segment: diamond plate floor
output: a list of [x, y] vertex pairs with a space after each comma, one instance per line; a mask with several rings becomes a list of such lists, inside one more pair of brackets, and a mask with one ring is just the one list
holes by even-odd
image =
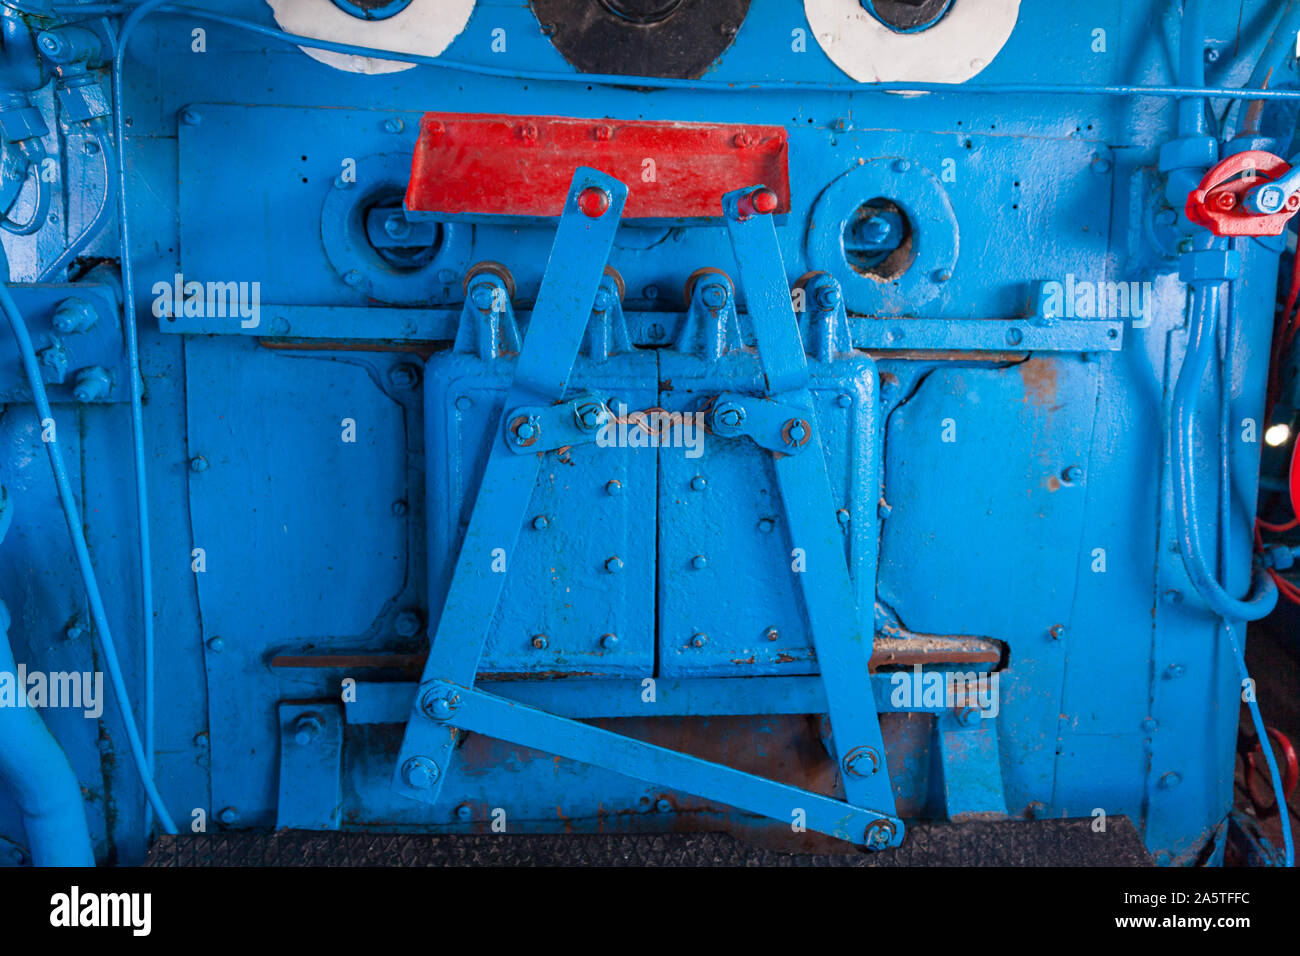
[[789, 854], [759, 848], [725, 834], [513, 835], [446, 835], [297, 831], [243, 831], [162, 837], [153, 847], [146, 865], [157, 867], [288, 866], [477, 866], [500, 867], [557, 866], [763, 866], [796, 867], [916, 866], [1151, 866], [1151, 861], [1133, 824], [1125, 817], [1111, 817], [1105, 833], [1093, 833], [1090, 819], [916, 824], [901, 848], [883, 853]]

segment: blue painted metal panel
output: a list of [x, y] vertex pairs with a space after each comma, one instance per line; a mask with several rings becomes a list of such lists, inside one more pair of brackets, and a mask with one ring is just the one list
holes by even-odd
[[[519, 321], [529, 326], [554, 236], [553, 224], [463, 226], [429, 263], [404, 271], [378, 259], [355, 227], [366, 204], [399, 191], [424, 109], [780, 124], [791, 131], [792, 211], [775, 229], [783, 268], [768, 270], [769, 299], [812, 267], [829, 267], [848, 289], [853, 344], [874, 354], [810, 363], [817, 427], [860, 610], [881, 600], [911, 632], [984, 636], [1004, 642], [997, 727], [998, 782], [985, 751], [948, 801], [933, 712], [880, 719], [895, 803], [905, 817], [943, 815], [1000, 783], [1011, 815], [1130, 813], [1163, 863], [1194, 862], [1228, 808], [1239, 689], [1225, 635], [1194, 594], [1174, 545], [1171, 476], [1162, 464], [1162, 419], [1187, 340], [1175, 249], [1150, 221], [1164, 187], [1155, 151], [1174, 134], [1175, 106], [1148, 98], [743, 90], [754, 79], [845, 82], [812, 36], [801, 51], [789, 31], [805, 22], [797, 0], [756, 0], [733, 45], [694, 90], [613, 88], [426, 69], [366, 77], [329, 70], [293, 48], [212, 23], [199, 55], [184, 17], [148, 18], [126, 53], [127, 177], [146, 390], [146, 457], [154, 516], [159, 786], [180, 821], [202, 810], [214, 826], [270, 825], [338, 800], [340, 826], [442, 829], [483, 825], [498, 805], [523, 827], [585, 829], [758, 822], [752, 815], [527, 747], [469, 736], [431, 806], [390, 791], [401, 731], [515, 365], [438, 352], [456, 333], [467, 265], [496, 258], [512, 270]], [[829, 710], [799, 593], [780, 558], [793, 547], [771, 455], [749, 441], [710, 436], [698, 461], [674, 451], [576, 446], [520, 483], [532, 495], [480, 665], [484, 673], [571, 675], [556, 681], [482, 681], [485, 692], [567, 716], [605, 714], [671, 748], [707, 737], [755, 757], [749, 771], [788, 769], [822, 743], [795, 715]], [[594, 367], [581, 358], [567, 398], [588, 387], [629, 404], [685, 410], [711, 392], [763, 393], [748, 288], [738, 292], [737, 351], [711, 364], [675, 348], [691, 315], [678, 290], [698, 267], [733, 263], [726, 227], [621, 227], [609, 259], [624, 277], [630, 338], [643, 349]], [[17, 504], [0, 571], [17, 653], [49, 669], [94, 667], [79, 578], [65, 546], [32, 412], [5, 352], [0, 480]], [[1180, 18], [1175, 3], [1025, 3], [1009, 44], [975, 82], [1168, 82]], [[127, 408], [113, 404], [73, 408], [52, 388], [132, 695], [144, 699]], [[112, 705], [101, 723], [55, 711], [47, 716], [84, 786], [99, 858], [138, 861], [148, 826]], [[93, 215], [103, 191], [100, 159], [77, 130], [42, 140], [56, 163], [51, 223], [34, 237], [4, 237], [14, 280], [31, 281]], [[896, 187], [924, 236], [915, 271], [879, 285], [838, 262], [841, 225], [859, 201]], [[1265, 244], [1250, 245], [1239, 282], [1236, 363], [1228, 375], [1232, 420], [1259, 419], [1278, 260]], [[302, 770], [301, 807], [279, 793], [284, 702], [340, 699], [352, 679], [388, 695], [377, 724], [365, 698], [349, 703], [338, 765], [317, 760]], [[484, 0], [446, 58], [498, 68], [571, 72], [524, 3]], [[1152, 283], [1146, 318], [1044, 318], [1039, 285], [1069, 277]], [[154, 318], [155, 288], [179, 274], [200, 281], [260, 283], [260, 322], [246, 328], [231, 314]], [[1241, 84], [1250, 73], [1270, 4], [1255, 0], [1209, 18], [1210, 83]], [[1235, 500], [1224, 564], [1229, 591], [1246, 589], [1258, 443], [1231, 443]], [[1217, 379], [1204, 387], [1198, 477], [1214, 486]], [[14, 291], [33, 327], [47, 325], [49, 287]], [[0, 793], [0, 836], [23, 856], [12, 806]], [[113, 322], [100, 322], [104, 363], [124, 373]], [[888, 670], [871, 679], [877, 711], [896, 709]], [[554, 382], [569, 356], [555, 352], [527, 380]], [[241, 0], [222, 8], [270, 24], [262, 0]], [[1295, 115], [1270, 106], [1263, 128], [1289, 134]], [[119, 257], [111, 228], [86, 249], [90, 257]], [[641, 678], [658, 679], [660, 710], [642, 710]], [[56, 130], [56, 98], [49, 87], [32, 96]], [[600, 555], [625, 561], [615, 588]], [[1203, 493], [1201, 522], [1212, 527], [1216, 504]], [[509, 37], [506, 54], [492, 52], [495, 29]], [[335, 186], [351, 158], [358, 181]], [[767, 716], [734, 716], [748, 699]]]

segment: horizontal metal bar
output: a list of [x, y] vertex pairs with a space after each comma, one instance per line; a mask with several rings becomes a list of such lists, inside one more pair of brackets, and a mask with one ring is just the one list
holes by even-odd
[[[1083, 319], [941, 319], [866, 317], [848, 318], [854, 346], [867, 351], [1046, 352], [1086, 352], [1117, 351], [1123, 346], [1124, 322], [1119, 320]], [[178, 317], [160, 322], [164, 332], [195, 334], [243, 334], [257, 337], [350, 342], [361, 341], [412, 343], [453, 341], [461, 311], [460, 306], [434, 309], [332, 306], [262, 305], [256, 326], [245, 327], [239, 316], [215, 317]], [[658, 346], [672, 341], [685, 312], [624, 311], [633, 342], [642, 346]], [[516, 309], [516, 317], [525, 327], [531, 315], [530, 309]], [[741, 312], [746, 337], [750, 337], [748, 314]]]
[[[666, 679], [582, 679], [483, 681], [477, 685], [489, 693], [570, 718], [710, 716], [733, 715], [816, 714], [827, 713], [825, 693], [819, 676], [793, 676], [785, 677]], [[354, 699], [345, 705], [348, 724], [402, 723], [407, 720], [418, 684], [414, 682], [356, 681]], [[916, 712], [939, 713], [948, 709], [945, 703], [927, 705], [911, 685], [902, 693], [903, 678], [915, 682], [914, 671], [871, 674], [871, 685], [879, 712]], [[956, 665], [942, 671], [987, 672], [988, 664]]]

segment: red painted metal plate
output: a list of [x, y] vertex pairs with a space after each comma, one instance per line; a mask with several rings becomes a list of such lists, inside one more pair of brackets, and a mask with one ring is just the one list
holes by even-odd
[[787, 133], [781, 126], [607, 120], [458, 113], [428, 113], [423, 118], [405, 201], [408, 212], [450, 216], [559, 217], [575, 167], [586, 165], [600, 170], [626, 183], [631, 191], [624, 212], [624, 219], [721, 219], [721, 196], [728, 191], [758, 184], [769, 186], [778, 196], [777, 215], [790, 211]]

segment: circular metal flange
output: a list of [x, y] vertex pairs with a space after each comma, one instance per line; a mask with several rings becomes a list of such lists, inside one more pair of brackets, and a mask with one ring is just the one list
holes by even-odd
[[698, 78], [731, 45], [748, 11], [750, 0], [529, 0], [542, 28], [560, 54], [579, 72], [676, 78]]
[[1016, 24], [1021, 0], [956, 0], [941, 19], [919, 32], [899, 32], [870, 14], [858, 0], [804, 0], [805, 14], [814, 35], [827, 56], [845, 73], [858, 82], [964, 82], [982, 71], [1004, 47]]
[[[846, 308], [851, 312], [890, 315], [909, 315], [937, 297], [943, 286], [936, 276], [952, 276], [959, 254], [958, 223], [949, 198], [937, 177], [919, 164], [895, 157], [880, 157], [856, 166], [826, 187], [814, 204], [806, 240], [807, 260], [814, 270], [829, 272], [840, 284]], [[898, 264], [901, 271], [882, 274], [864, 274], [851, 266], [844, 250], [844, 236], [860, 207], [878, 198], [896, 205], [907, 218], [911, 235], [906, 262]]]
[[[356, 11], [345, 9], [333, 0], [267, 0], [278, 26], [287, 32], [335, 42], [432, 57], [440, 55], [464, 29], [474, 9], [476, 0], [438, 0], [434, 3], [412, 3], [405, 7], [391, 0], [350, 0], [343, 6], [356, 7]], [[412, 68], [415, 64], [361, 55], [339, 53], [302, 46], [302, 50], [314, 59], [340, 70], [368, 74], [390, 73]], [[363, 14], [362, 7], [372, 12], [370, 16]]]
[[355, 182], [336, 180], [325, 199], [321, 215], [321, 237], [329, 262], [349, 287], [379, 301], [399, 305], [439, 304], [457, 300], [457, 281], [468, 267], [473, 235], [472, 224], [441, 222], [437, 250], [427, 262], [406, 269], [388, 262], [369, 242], [364, 216], [375, 205], [395, 200], [400, 202], [410, 175], [410, 154], [391, 153], [358, 158]]

